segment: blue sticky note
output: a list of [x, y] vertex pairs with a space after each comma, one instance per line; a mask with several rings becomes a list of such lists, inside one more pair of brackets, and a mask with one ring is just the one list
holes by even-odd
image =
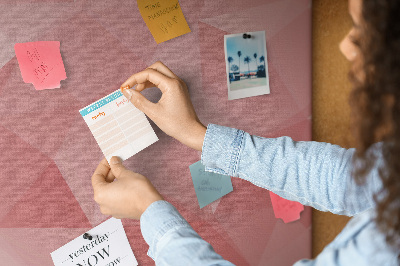
[[233, 190], [232, 184], [230, 176], [227, 176], [219, 174], [208, 172], [205, 171], [205, 167], [201, 163], [201, 160], [189, 166], [195, 190], [198, 200], [200, 207], [200, 209], [227, 194]]

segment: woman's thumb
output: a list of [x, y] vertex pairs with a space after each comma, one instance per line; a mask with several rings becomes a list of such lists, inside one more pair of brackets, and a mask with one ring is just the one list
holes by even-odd
[[125, 89], [124, 91], [123, 89], [123, 94], [130, 100], [132, 104], [141, 111], [147, 114], [149, 110], [153, 107], [154, 103], [151, 102], [146, 98], [139, 92], [133, 89]]
[[118, 157], [114, 156], [110, 159], [110, 167], [112, 172], [117, 179], [121, 177], [122, 172], [126, 170], [125, 166], [122, 164], [122, 160]]

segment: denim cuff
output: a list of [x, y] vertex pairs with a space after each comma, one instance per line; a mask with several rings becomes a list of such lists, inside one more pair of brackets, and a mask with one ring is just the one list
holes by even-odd
[[236, 177], [238, 176], [237, 171], [238, 167], [243, 144], [244, 135], [244, 131], [232, 128], [212, 124], [208, 124], [206, 133], [203, 144], [202, 150], [201, 161], [204, 166], [206, 171], [213, 172], [220, 174]]
[[175, 229], [179, 227], [190, 227], [186, 220], [182, 217], [174, 206], [168, 202], [163, 200], [161, 200], [152, 203], [145, 211], [140, 218], [140, 224], [142, 235], [149, 247], [147, 254], [150, 258], [151, 257], [154, 261], [157, 254], [157, 245], [164, 235], [169, 231]]

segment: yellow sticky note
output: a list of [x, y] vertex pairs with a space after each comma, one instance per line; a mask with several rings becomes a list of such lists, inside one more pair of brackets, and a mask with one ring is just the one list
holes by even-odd
[[188, 25], [180, 7], [178, 0], [137, 0], [139, 10], [146, 24], [153, 36], [155, 40], [158, 44], [171, 39], [185, 34], [191, 32], [191, 31]]

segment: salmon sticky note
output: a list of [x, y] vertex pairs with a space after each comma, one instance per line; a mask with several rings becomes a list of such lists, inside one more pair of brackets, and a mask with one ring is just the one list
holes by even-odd
[[304, 210], [304, 206], [301, 204], [297, 202], [291, 201], [284, 199], [277, 195], [271, 192], [269, 192], [274, 212], [276, 218], [280, 218], [286, 223], [292, 222], [297, 220], [300, 219], [300, 213]]
[[142, 17], [157, 43], [158, 44], [171, 39], [185, 34], [191, 32], [191, 31], [188, 25], [180, 7], [178, 0], [137, 0], [138, 7]]
[[60, 87], [60, 81], [67, 78], [63, 62], [60, 51], [60, 41], [37, 41], [39, 42], [16, 43], [14, 47], [23, 80], [26, 83], [32, 83], [36, 90], [52, 89]]

